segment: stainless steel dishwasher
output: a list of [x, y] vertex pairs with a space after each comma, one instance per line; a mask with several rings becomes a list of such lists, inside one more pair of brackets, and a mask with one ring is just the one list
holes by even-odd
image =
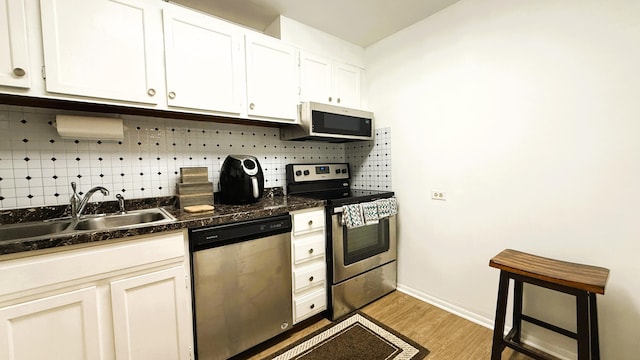
[[242, 352], [289, 329], [292, 323], [291, 232], [291, 221], [290, 214], [229, 224], [188, 229], [192, 264], [192, 281], [194, 313], [194, 325], [197, 359], [201, 360], [226, 359]]

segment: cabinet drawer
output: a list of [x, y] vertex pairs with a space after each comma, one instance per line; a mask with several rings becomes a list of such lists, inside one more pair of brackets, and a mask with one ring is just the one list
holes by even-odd
[[319, 230], [323, 229], [324, 225], [324, 209], [294, 214], [293, 219], [293, 231], [294, 235], [297, 234], [315, 230]]
[[318, 285], [324, 283], [326, 278], [326, 268], [324, 262], [318, 262], [318, 263], [300, 268], [295, 270], [293, 278], [294, 280], [294, 291], [298, 292], [297, 291]]
[[326, 309], [326, 293], [325, 289], [322, 289], [298, 299], [295, 299], [294, 304], [294, 318], [296, 323], [300, 321], [318, 313]]
[[319, 233], [300, 239], [296, 239], [293, 243], [294, 253], [294, 263], [297, 264], [310, 260], [322, 257], [325, 252], [325, 239], [323, 233], [319, 232]]

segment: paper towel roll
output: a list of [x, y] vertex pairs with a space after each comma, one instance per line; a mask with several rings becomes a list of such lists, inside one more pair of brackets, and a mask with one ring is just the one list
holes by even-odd
[[124, 128], [122, 119], [112, 118], [104, 118], [85, 116], [56, 115], [56, 127], [59, 134], [62, 138], [73, 139], [111, 140], [122, 140], [124, 137]]

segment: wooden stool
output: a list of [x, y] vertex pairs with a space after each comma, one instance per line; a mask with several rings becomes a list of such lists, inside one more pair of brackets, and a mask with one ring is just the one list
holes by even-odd
[[[494, 329], [491, 360], [500, 360], [505, 346], [539, 360], [554, 359], [550, 355], [521, 342], [521, 324], [525, 321], [577, 340], [578, 360], [600, 360], [599, 349], [596, 294], [604, 294], [605, 285], [610, 271], [604, 268], [566, 262], [537, 256], [510, 249], [506, 249], [491, 259], [489, 266], [500, 269], [500, 275]], [[523, 283], [528, 283], [576, 296], [577, 322], [577, 332], [572, 332], [522, 313]], [[510, 279], [514, 279], [513, 327], [509, 333], [503, 337], [504, 331], [509, 284]]]

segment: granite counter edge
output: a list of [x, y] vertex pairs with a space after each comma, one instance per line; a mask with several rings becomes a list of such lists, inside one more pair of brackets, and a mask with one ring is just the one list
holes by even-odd
[[222, 213], [211, 212], [198, 214], [188, 214], [178, 209], [171, 207], [165, 207], [177, 220], [173, 222], [126, 229], [117, 229], [75, 233], [43, 238], [9, 240], [0, 242], [0, 256], [42, 250], [84, 244], [95, 243], [103, 241], [112, 240], [177, 230], [245, 221], [284, 214], [293, 211], [325, 206], [325, 201], [302, 198], [296, 198], [292, 201], [285, 201], [285, 204], [252, 208], [249, 204], [246, 211], [242, 206], [234, 208], [234, 211]]

